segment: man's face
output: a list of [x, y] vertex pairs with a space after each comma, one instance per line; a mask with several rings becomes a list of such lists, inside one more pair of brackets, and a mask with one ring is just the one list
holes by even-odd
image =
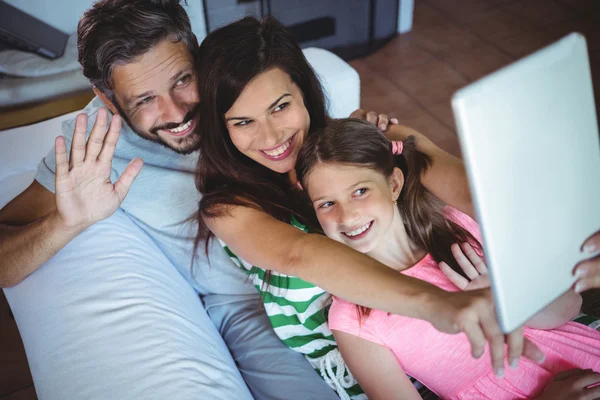
[[164, 40], [132, 62], [114, 67], [112, 75], [116, 106], [124, 119], [139, 136], [161, 144], [181, 154], [189, 154], [199, 148], [199, 135], [196, 129], [198, 122], [197, 108], [199, 103], [197, 80], [193, 63], [193, 58], [183, 41], [175, 42]]

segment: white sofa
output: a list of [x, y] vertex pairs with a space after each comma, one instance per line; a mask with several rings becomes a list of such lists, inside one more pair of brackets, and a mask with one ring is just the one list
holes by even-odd
[[[194, 291], [142, 230], [128, 225], [126, 216], [117, 214], [108, 223], [112, 233], [104, 245], [122, 251], [122, 260], [108, 260], [102, 257], [102, 251], [88, 252], [85, 260], [78, 260], [78, 249], [84, 248], [96, 228], [92, 225], [87, 236], [76, 238], [52, 260], [18, 285], [4, 290], [21, 333], [38, 396], [41, 400], [90, 399], [115, 399], [218, 398], [206, 393], [199, 396], [182, 395], [190, 392], [190, 385], [213, 385], [215, 389], [227, 391], [228, 379], [221, 371], [199, 371], [193, 357], [195, 352], [209, 352], [223, 359], [224, 364], [233, 363], [225, 347], [206, 349], [194, 332], [204, 335], [216, 333], [205, 328], [207, 315]], [[61, 134], [61, 122], [75, 116], [76, 112], [44, 122], [0, 132], [0, 208], [32, 183], [38, 163], [52, 147], [55, 136]], [[305, 49], [305, 54], [321, 79], [329, 98], [329, 111], [333, 117], [345, 117], [359, 107], [359, 77], [355, 70], [332, 53], [321, 49]], [[156, 265], [156, 259], [161, 259], [160, 266], [139, 271], [140, 261]], [[197, 323], [181, 317], [185, 312], [195, 316]], [[147, 332], [147, 340], [138, 341], [140, 331]], [[177, 340], [163, 340], [162, 334]], [[132, 251], [132, 246], [147, 251]]]

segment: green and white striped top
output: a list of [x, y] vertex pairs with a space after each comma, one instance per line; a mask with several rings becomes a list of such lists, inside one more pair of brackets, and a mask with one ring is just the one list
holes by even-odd
[[[337, 347], [332, 333], [327, 324], [327, 314], [331, 301], [331, 295], [318, 287], [297, 277], [289, 276], [272, 271], [269, 281], [265, 281], [267, 271], [248, 263], [234, 254], [225, 243], [221, 242], [226, 252], [237, 265], [248, 272], [250, 280], [261, 294], [266, 312], [278, 337], [288, 346], [294, 350], [304, 354], [313, 367], [338, 394], [341, 399], [368, 399], [346, 366]], [[292, 216], [291, 224], [307, 233], [307, 228]]]

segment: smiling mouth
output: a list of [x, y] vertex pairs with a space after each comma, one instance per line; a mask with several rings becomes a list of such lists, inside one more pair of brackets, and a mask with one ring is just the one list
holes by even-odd
[[188, 134], [194, 129], [195, 125], [195, 119], [191, 118], [188, 122], [182, 124], [177, 127], [170, 129], [161, 129], [165, 132], [166, 132], [172, 136], [182, 137]]
[[351, 231], [341, 233], [351, 240], [356, 240], [366, 236], [372, 226], [374, 221], [370, 221], [370, 222], [362, 226]]
[[291, 153], [293, 149], [292, 145], [297, 134], [295, 134], [285, 142], [277, 147], [269, 150], [259, 150], [268, 158], [274, 160], [281, 160], [287, 158]]

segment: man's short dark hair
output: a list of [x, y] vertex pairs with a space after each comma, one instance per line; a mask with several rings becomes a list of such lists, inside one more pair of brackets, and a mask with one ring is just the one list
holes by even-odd
[[198, 47], [197, 40], [191, 29], [189, 17], [179, 0], [99, 0], [85, 12], [78, 25], [78, 59], [83, 68], [83, 72], [92, 84], [116, 104], [113, 91], [112, 72], [115, 66], [129, 63], [152, 48], [165, 39], [169, 39], [175, 42], [182, 41], [195, 59]]

